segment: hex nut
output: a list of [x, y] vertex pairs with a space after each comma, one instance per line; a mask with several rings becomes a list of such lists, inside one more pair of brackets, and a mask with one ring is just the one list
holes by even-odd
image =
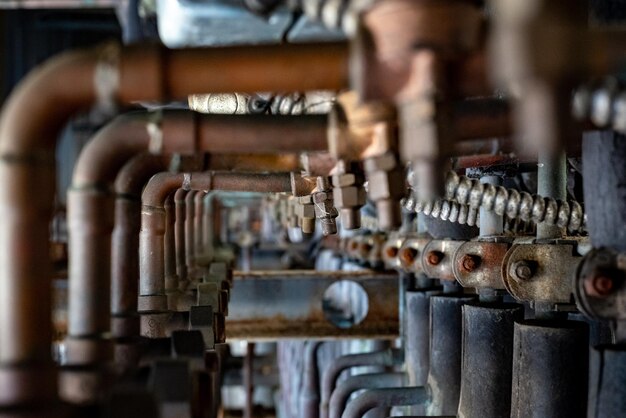
[[348, 187], [341, 187], [333, 189], [333, 194], [335, 206], [339, 208], [345, 208], [360, 207], [366, 204], [366, 196], [364, 188], [359, 186], [350, 186]]

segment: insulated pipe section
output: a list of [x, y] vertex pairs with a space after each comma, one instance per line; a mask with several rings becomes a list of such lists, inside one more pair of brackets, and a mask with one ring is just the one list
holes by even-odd
[[430, 398], [428, 389], [424, 387], [406, 387], [402, 388], [385, 388], [368, 390], [363, 393], [350, 402], [341, 418], [362, 418], [367, 412], [376, 408], [400, 406], [407, 406], [425, 404], [429, 402]]
[[473, 296], [451, 295], [434, 296], [430, 298], [430, 316], [431, 320], [430, 335], [430, 368], [427, 380], [431, 393], [431, 400], [426, 409], [428, 415], [455, 415], [458, 409], [461, 379], [462, 343], [462, 306], [475, 300]]
[[406, 376], [402, 371], [401, 373], [377, 373], [363, 374], [349, 377], [339, 385], [332, 393], [329, 408], [329, 418], [341, 418], [345, 408], [351, 395], [358, 390], [367, 389], [392, 388], [400, 387], [405, 384]]
[[513, 372], [511, 414], [511, 418], [539, 417], [570, 418], [585, 417], [587, 408], [588, 356], [588, 325], [579, 321], [562, 321], [530, 320], [517, 322], [514, 329]]
[[[139, 310], [141, 314], [141, 335], [151, 338], [161, 338], [166, 336], [165, 326], [169, 317], [167, 299], [165, 292], [164, 248], [165, 224], [165, 199], [179, 188], [195, 191], [220, 190], [227, 191], [251, 191], [272, 193], [291, 192], [291, 178], [288, 173], [260, 174], [205, 172], [206, 173], [186, 173], [182, 174], [162, 173], [155, 175], [148, 183], [142, 195], [142, 212], [139, 248], [140, 266], [140, 283]], [[186, 206], [193, 208], [193, 193], [187, 193]], [[189, 212], [186, 219], [189, 221]]]
[[387, 367], [402, 363], [403, 359], [403, 353], [399, 350], [389, 348], [385, 350], [367, 353], [352, 354], [343, 356], [336, 359], [325, 371], [323, 375], [321, 393], [322, 397], [321, 399], [320, 418], [328, 418], [329, 414], [329, 404], [331, 395], [335, 388], [337, 380], [342, 372], [349, 368], [363, 366], [380, 366]]
[[299, 409], [302, 418], [319, 418], [319, 409], [320, 397], [319, 378], [318, 361], [317, 356], [319, 349], [323, 343], [320, 341], [307, 341], [304, 353], [304, 361], [303, 386], [300, 394], [299, 403]]
[[515, 321], [523, 321], [524, 313], [523, 306], [516, 304], [482, 304], [480, 305], [466, 305], [462, 306], [463, 316], [462, 358], [461, 385], [458, 416], [466, 418], [498, 418], [510, 416], [513, 351], [513, 333]]
[[[48, 248], [49, 238], [48, 223], [53, 210], [54, 184], [54, 149], [59, 132], [73, 114], [96, 104], [109, 109], [116, 103], [129, 104], [140, 101], [162, 102], [172, 99], [181, 99], [197, 92], [339, 90], [348, 86], [348, 50], [346, 44], [307, 45], [288, 45], [220, 48], [210, 51], [201, 49], [168, 51], [158, 47], [137, 46], [123, 49], [113, 45], [80, 52], [65, 53], [48, 61], [30, 73], [13, 91], [0, 116], [0, 206], [3, 220], [0, 229], [0, 381], [6, 381], [13, 390], [0, 394], [0, 405], [15, 405], [35, 400], [40, 401], [56, 397], [54, 372], [50, 356], [52, 335], [51, 314], [51, 268]], [[96, 332], [109, 328], [98, 320], [75, 324], [79, 335], [87, 335], [93, 325]], [[29, 188], [33, 183], [39, 186], [35, 197]], [[250, 77], [250, 68], [254, 68], [254, 77]], [[105, 311], [98, 303], [98, 311]]]
[[112, 234], [111, 257], [111, 296], [112, 334], [114, 338], [139, 336], [139, 325], [137, 313], [137, 307], [139, 268], [138, 251], [141, 220], [141, 194], [143, 187], [153, 175], [166, 170], [168, 165], [168, 158], [145, 153], [132, 158], [119, 172], [115, 181], [115, 226]]

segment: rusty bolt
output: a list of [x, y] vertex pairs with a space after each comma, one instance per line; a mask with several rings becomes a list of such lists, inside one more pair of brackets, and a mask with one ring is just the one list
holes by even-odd
[[428, 263], [429, 264], [435, 266], [433, 265], [438, 265], [441, 261], [444, 255], [442, 252], [438, 251], [430, 251], [427, 255], [426, 259]]
[[588, 295], [594, 297], [600, 297], [598, 298], [606, 297], [612, 293], [614, 288], [614, 283], [613, 279], [609, 276], [601, 274], [587, 277], [584, 283], [585, 290]]
[[385, 253], [388, 258], [395, 258], [398, 254], [398, 247], [394, 246], [390, 246], [386, 248]]
[[464, 255], [461, 261], [461, 267], [463, 271], [469, 273], [473, 271], [477, 268], [478, 268], [481, 262], [481, 258], [479, 256], [467, 254], [465, 255]]
[[403, 262], [407, 265], [412, 265], [415, 261], [416, 258], [418, 254], [418, 252], [416, 249], [408, 247], [409, 248], [404, 248], [401, 253], [400, 256]]
[[528, 261], [524, 260], [521, 260], [514, 263], [513, 267], [513, 271], [516, 278], [522, 280], [530, 280], [533, 276], [535, 272], [534, 266]]

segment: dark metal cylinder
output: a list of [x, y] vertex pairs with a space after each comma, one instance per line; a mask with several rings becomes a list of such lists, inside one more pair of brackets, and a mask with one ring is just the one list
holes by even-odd
[[175, 237], [175, 211], [174, 194], [171, 194], [167, 199], [164, 206], [165, 212], [165, 225], [164, 248], [164, 263], [165, 285], [166, 291], [175, 291], [178, 287], [178, 279], [176, 273], [176, 260]]
[[524, 317], [524, 309], [522, 305], [514, 304], [482, 304], [463, 306], [463, 346], [460, 399], [458, 415], [467, 418], [498, 418], [510, 416], [514, 325], [515, 321], [521, 321]]
[[195, 197], [198, 192], [192, 190], [187, 193], [185, 200], [186, 217], [185, 218], [185, 239], [186, 261], [188, 275], [193, 273], [195, 266], [195, 232], [194, 228], [195, 212], [195, 206], [194, 201]]
[[[404, 332], [405, 338], [405, 362], [408, 381], [408, 385], [413, 386], [426, 386], [429, 368], [430, 318], [430, 297], [441, 292], [437, 290], [416, 290], [416, 291], [405, 291], [406, 304]], [[417, 415], [421, 415], [425, 414], [425, 407], [422, 405], [410, 407], [411, 413]]]
[[511, 413], [512, 418], [537, 417], [572, 418], [586, 417], [588, 365], [588, 325], [579, 321], [562, 321], [531, 320], [516, 322], [514, 330], [513, 371]]
[[456, 414], [458, 408], [461, 380], [462, 328], [462, 306], [475, 300], [474, 296], [456, 295], [431, 296], [430, 301], [430, 359], [429, 372], [427, 380], [431, 395], [431, 401], [427, 408], [427, 415], [449, 415]]
[[591, 350], [590, 361], [590, 380], [589, 402], [587, 418], [605, 418], [622, 417], [626, 416], [626, 347], [610, 346], [602, 346]]
[[626, 139], [623, 135], [610, 131], [586, 132], [583, 137], [583, 188], [588, 230], [594, 248], [609, 247], [621, 251], [626, 251], [626, 230], [623, 226], [624, 222], [623, 214], [626, 210], [626, 194], [615, 192], [621, 190], [626, 181], [626, 166], [623, 162], [626, 158]]

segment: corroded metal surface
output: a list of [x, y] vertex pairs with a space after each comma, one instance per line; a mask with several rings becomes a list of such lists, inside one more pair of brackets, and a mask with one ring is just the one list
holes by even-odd
[[435, 278], [443, 280], [455, 280], [453, 269], [453, 257], [458, 248], [464, 243], [464, 241], [444, 240], [432, 240], [425, 246], [421, 256], [423, 270], [426, 275], [431, 278]]
[[503, 289], [505, 288], [502, 278], [502, 262], [509, 247], [508, 243], [471, 241], [462, 244], [454, 255], [453, 268], [454, 274], [458, 282], [465, 287]]
[[[366, 271], [350, 272], [324, 272], [307, 270], [299, 271], [291, 271], [235, 272], [232, 296], [229, 306], [230, 314], [226, 321], [227, 336], [229, 340], [243, 338], [254, 340], [315, 337], [332, 338], [349, 338], [353, 337], [374, 338], [394, 337], [398, 335], [398, 282], [396, 274]], [[350, 328], [338, 328], [327, 320], [322, 308], [322, 301], [325, 290], [333, 283], [340, 280], [351, 280], [361, 285], [368, 295], [369, 309], [364, 321]]]

